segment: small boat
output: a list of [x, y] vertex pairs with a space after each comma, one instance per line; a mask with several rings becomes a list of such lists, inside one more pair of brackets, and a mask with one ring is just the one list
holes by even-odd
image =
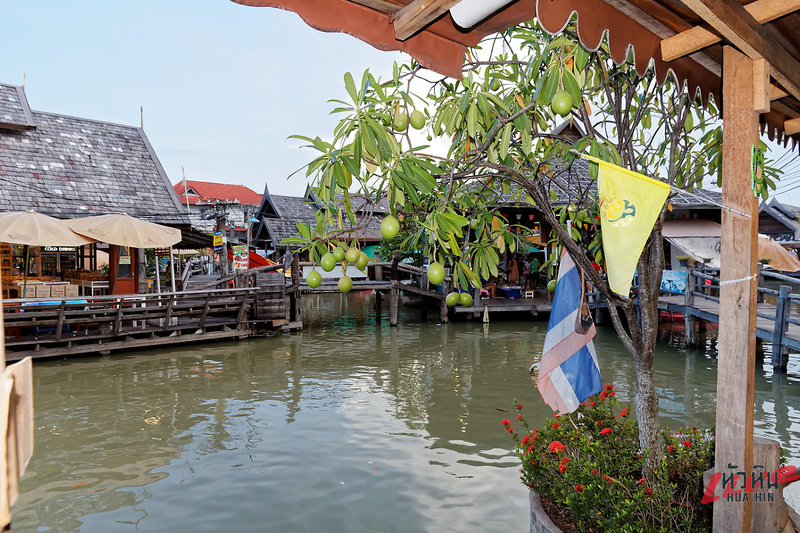
[[679, 322], [684, 320], [684, 312], [668, 311], [660, 311], [660, 320], [668, 322]]

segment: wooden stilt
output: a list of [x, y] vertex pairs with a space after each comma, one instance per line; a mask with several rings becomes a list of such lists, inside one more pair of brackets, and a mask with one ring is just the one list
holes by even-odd
[[398, 317], [399, 295], [399, 289], [393, 287], [390, 291], [390, 326], [398, 326]]
[[[753, 472], [753, 440], [756, 288], [758, 204], [751, 188], [750, 167], [752, 146], [758, 142], [758, 119], [754, 96], [756, 91], [754, 62], [731, 46], [725, 46], [723, 54], [723, 99], [724, 103], [723, 134], [722, 200], [724, 205], [750, 215], [747, 217], [725, 209], [722, 213], [721, 270], [719, 342], [717, 397], [715, 471], [724, 475], [740, 471]], [[752, 502], [736, 502], [721, 498], [713, 503], [713, 532], [751, 532]]]
[[696, 346], [696, 331], [695, 326], [696, 322], [696, 318], [689, 313], [689, 309], [694, 306], [694, 296], [692, 292], [696, 284], [695, 281], [694, 270], [690, 268], [687, 272], [687, 281], [685, 287], [684, 311], [685, 339], [685, 343], [687, 347], [692, 346]]
[[383, 293], [379, 289], [375, 291], [376, 296], [375, 307], [376, 317], [376, 321], [379, 322], [381, 321], [382, 309]]

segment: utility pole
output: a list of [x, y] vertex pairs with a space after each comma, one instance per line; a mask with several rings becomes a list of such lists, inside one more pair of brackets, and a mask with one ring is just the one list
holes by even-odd
[[217, 230], [223, 233], [223, 249], [220, 253], [220, 262], [221, 276], [226, 276], [229, 272], [227, 257], [227, 247], [226, 222], [226, 211], [224, 205], [217, 201], [216, 207], [216, 224]]

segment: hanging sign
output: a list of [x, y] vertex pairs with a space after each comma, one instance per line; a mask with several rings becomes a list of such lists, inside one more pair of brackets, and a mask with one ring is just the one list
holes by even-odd
[[764, 152], [759, 146], [753, 145], [751, 152], [751, 186], [756, 198], [762, 197], [766, 189], [763, 173], [764, 165]]
[[222, 231], [215, 231], [213, 237], [213, 246], [215, 251], [222, 251], [224, 244], [224, 235]]
[[249, 266], [249, 260], [248, 249], [247, 245], [232, 245], [233, 255], [233, 266], [235, 271], [239, 271], [248, 270]]
[[153, 249], [155, 257], [169, 257], [170, 253], [170, 248], [155, 248]]

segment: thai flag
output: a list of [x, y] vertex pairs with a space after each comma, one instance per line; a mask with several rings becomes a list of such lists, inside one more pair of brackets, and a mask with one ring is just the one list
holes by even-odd
[[537, 386], [545, 402], [555, 411], [565, 413], [575, 411], [582, 401], [602, 390], [602, 386], [596, 354], [592, 340], [596, 331], [593, 323], [583, 334], [575, 329], [578, 322], [582, 296], [581, 278], [575, 265], [568, 253], [564, 252], [561, 259], [554, 299], [538, 373]]

